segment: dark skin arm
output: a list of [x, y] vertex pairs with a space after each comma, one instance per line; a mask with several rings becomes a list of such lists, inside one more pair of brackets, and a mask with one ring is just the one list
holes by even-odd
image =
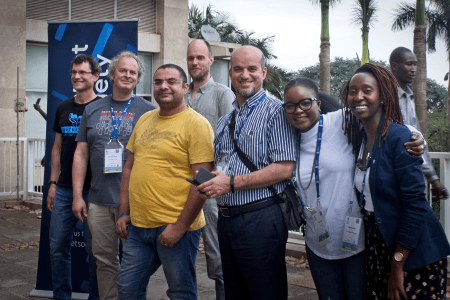
[[421, 146], [424, 144], [424, 140], [417, 134], [412, 133], [411, 140], [413, 141], [405, 143], [405, 147], [406, 147], [408, 152], [412, 155], [421, 158], [424, 152], [424, 146]]
[[391, 272], [388, 283], [388, 296], [390, 300], [408, 300], [404, 287], [404, 273], [403, 268], [408, 257], [410, 250], [407, 249], [399, 245], [397, 245], [395, 252], [399, 252], [403, 254], [403, 258], [401, 262], [399, 262], [392, 258], [391, 261]]
[[47, 119], [47, 115], [41, 108], [39, 104], [40, 98], [39, 98], [35, 104], [32, 106], [36, 109], [34, 110], [37, 110], [46, 121]]

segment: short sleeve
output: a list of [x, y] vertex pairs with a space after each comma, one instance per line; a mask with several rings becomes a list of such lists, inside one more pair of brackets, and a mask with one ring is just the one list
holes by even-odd
[[281, 106], [274, 114], [269, 121], [268, 124], [269, 131], [268, 136], [268, 153], [271, 164], [272, 163], [280, 161], [295, 161], [296, 157], [295, 142], [295, 131], [293, 127], [288, 122], [284, 112]]
[[214, 133], [211, 126], [207, 120], [202, 118], [198, 118], [195, 122], [190, 122], [189, 128], [186, 128], [189, 133], [188, 147], [189, 155], [189, 161], [190, 165], [195, 164], [209, 162], [214, 162], [214, 153], [213, 149]]
[[87, 107], [83, 113], [76, 138], [76, 141], [79, 142], [87, 142], [87, 129], [86, 131], [87, 126], [86, 126], [88, 115], [88, 110]]
[[136, 133], [139, 126], [139, 120], [138, 122], [135, 127], [135, 128], [132, 133], [126, 147], [130, 152], [134, 153], [134, 145]]
[[62, 131], [59, 125], [60, 121], [61, 108], [60, 105], [58, 105], [56, 111], [54, 120], [52, 129], [54, 132], [62, 134]]
[[232, 104], [235, 98], [235, 96], [231, 90], [225, 87], [224, 86], [222, 96], [219, 100], [219, 114], [220, 118], [222, 116], [233, 109], [233, 108]]

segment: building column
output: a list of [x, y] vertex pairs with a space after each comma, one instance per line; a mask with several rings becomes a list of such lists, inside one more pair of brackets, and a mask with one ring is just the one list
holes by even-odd
[[[0, 137], [17, 137], [17, 114], [14, 110], [17, 96], [17, 68], [19, 68], [19, 98], [25, 98], [26, 50], [26, 0], [0, 0], [0, 64], [1, 68], [0, 77]], [[3, 186], [6, 185], [6, 191], [14, 191], [10, 198], [15, 198], [16, 174], [16, 150], [15, 141], [12, 146], [0, 149], [0, 185], [2, 188], [0, 192], [3, 192]], [[24, 113], [20, 113], [19, 132], [20, 137], [25, 136], [25, 117]], [[20, 151], [20, 163], [22, 166], [23, 161], [23, 151]], [[24, 169], [20, 166], [21, 174]], [[21, 181], [19, 190], [23, 184]]]
[[187, 60], [186, 60], [188, 41], [189, 41], [188, 32], [188, 17], [189, 9], [187, 0], [157, 0], [157, 32], [161, 38], [161, 44], [160, 53], [153, 55], [153, 72], [160, 66], [164, 64], [171, 63], [178, 65], [184, 69], [187, 74]]

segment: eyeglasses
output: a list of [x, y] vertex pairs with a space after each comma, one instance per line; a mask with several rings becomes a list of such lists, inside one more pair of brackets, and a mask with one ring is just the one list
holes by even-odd
[[157, 79], [153, 82], [155, 86], [160, 86], [165, 82], [167, 82], [168, 85], [174, 85], [179, 83], [183, 83], [185, 81], [181, 80], [178, 80], [174, 78], [169, 78], [171, 79], [163, 80]]
[[302, 111], [307, 111], [311, 109], [312, 105], [312, 101], [318, 101], [318, 99], [316, 98], [305, 98], [307, 99], [303, 99], [296, 103], [289, 102], [282, 105], [286, 113], [290, 114], [295, 112], [298, 106]]
[[92, 72], [83, 71], [79, 71], [71, 70], [70, 72], [71, 76], [76, 76], [78, 74], [81, 76], [86, 76], [88, 74], [92, 74]]

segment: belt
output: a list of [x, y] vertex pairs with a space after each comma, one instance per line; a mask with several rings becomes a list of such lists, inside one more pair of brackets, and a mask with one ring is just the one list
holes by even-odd
[[251, 203], [240, 206], [231, 206], [233, 207], [222, 206], [218, 205], [218, 208], [223, 217], [232, 217], [258, 210], [268, 207], [276, 203], [275, 199], [273, 197], [269, 197]]

